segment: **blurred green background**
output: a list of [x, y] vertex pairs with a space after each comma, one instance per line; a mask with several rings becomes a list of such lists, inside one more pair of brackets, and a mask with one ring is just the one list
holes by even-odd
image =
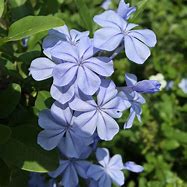
[[[158, 41], [157, 45], [152, 51], [152, 55], [144, 65], [138, 65], [127, 61], [124, 57], [124, 53], [120, 54], [114, 61], [116, 70], [113, 76], [114, 80], [117, 85], [124, 85], [124, 72], [130, 72], [136, 74], [139, 80], [146, 79], [161, 72], [166, 82], [173, 81], [172, 88], [163, 88], [161, 92], [153, 95], [144, 95], [147, 102], [143, 107], [142, 124], [135, 120], [133, 128], [129, 130], [123, 130], [116, 136], [112, 142], [103, 142], [101, 146], [105, 146], [109, 148], [113, 154], [118, 153], [122, 154], [124, 161], [132, 160], [139, 164], [144, 166], [145, 171], [139, 175], [126, 172], [126, 187], [183, 187], [187, 186], [187, 94], [182, 91], [178, 85], [182, 78], [187, 77], [187, 0], [131, 0], [130, 3], [139, 9], [131, 21], [138, 24], [143, 28], [150, 28], [156, 33]], [[13, 42], [6, 43], [0, 47], [0, 127], [3, 126], [0, 130], [0, 187], [27, 187], [28, 172], [18, 169], [21, 168], [29, 171], [26, 159], [30, 152], [36, 151], [35, 157], [29, 158], [33, 165], [31, 171], [35, 171], [36, 166], [35, 162], [41, 161], [46, 156], [46, 160], [55, 157], [52, 152], [49, 154], [39, 148], [35, 143], [37, 134], [39, 130], [37, 123], [37, 116], [38, 112], [45, 108], [50, 106], [51, 102], [49, 91], [51, 80], [39, 82], [34, 81], [28, 74], [28, 69], [32, 60], [37, 57], [43, 55], [41, 47], [42, 39], [48, 33], [45, 31], [33, 35], [28, 38], [27, 46], [25, 46], [21, 40]], [[92, 31], [98, 29], [97, 25], [87, 19], [103, 11], [101, 7], [102, 0], [87, 0], [83, 1], [69, 0], [9, 0], [4, 2], [4, 10], [1, 5], [3, 1], [0, 0], [0, 11], [3, 15], [0, 19], [0, 38], [7, 36], [10, 24], [28, 15], [53, 15], [62, 19], [71, 28], [82, 30], [88, 29]], [[77, 2], [83, 2], [84, 6], [88, 6], [87, 11], [81, 11], [80, 3], [77, 7]], [[122, 127], [127, 115], [127, 112], [119, 122]], [[111, 8], [116, 8], [118, 0], [114, 0], [111, 5]], [[87, 15], [85, 20], [84, 12]], [[42, 155], [42, 159], [38, 157]]]

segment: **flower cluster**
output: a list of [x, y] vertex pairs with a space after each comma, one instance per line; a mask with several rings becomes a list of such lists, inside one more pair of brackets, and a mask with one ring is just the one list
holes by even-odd
[[[40, 81], [53, 77], [53, 82], [50, 92], [55, 101], [51, 108], [41, 111], [39, 115], [39, 125], [43, 130], [39, 133], [37, 143], [46, 150], [51, 150], [57, 148], [61, 154], [59, 166], [55, 171], [48, 173], [54, 179], [61, 175], [61, 179], [58, 185], [68, 187], [77, 187], [79, 184], [79, 177], [83, 178], [88, 186], [93, 187], [111, 187], [113, 182], [119, 186], [123, 186], [125, 179], [123, 171], [126, 169], [133, 172], [140, 172], [144, 169], [130, 160], [124, 164], [121, 156], [117, 154], [110, 158], [109, 151], [105, 148], [97, 148], [97, 143], [102, 140], [109, 141], [119, 132], [120, 128], [116, 120], [121, 117], [124, 111], [130, 108], [130, 114], [124, 125], [124, 129], [131, 128], [136, 115], [140, 122], [142, 111], [140, 106], [146, 102], [141, 93], [154, 93], [159, 91], [160, 83], [153, 80], [148, 80], [138, 81], [135, 75], [128, 73], [125, 74], [126, 86], [118, 88], [110, 78], [114, 71], [113, 62], [114, 57], [124, 49], [127, 57], [130, 61], [139, 64], [143, 64], [150, 55], [150, 48], [155, 46], [156, 42], [156, 37], [153, 31], [147, 29], [141, 30], [133, 29], [139, 25], [128, 23], [129, 16], [136, 11], [135, 7], [131, 7], [122, 0], [121, 0], [117, 11], [112, 10], [108, 10], [101, 14], [94, 17], [94, 21], [102, 27], [96, 31], [93, 38], [89, 38], [89, 32], [80, 32], [76, 30], [69, 30], [66, 25], [62, 27], [50, 30], [48, 35], [43, 42], [43, 51], [46, 56], [33, 60], [30, 67], [30, 73], [35, 80]], [[89, 156], [95, 152], [98, 165], [89, 161]], [[102, 51], [114, 51], [113, 56], [108, 56]], [[53, 181], [53, 186], [57, 184]]]

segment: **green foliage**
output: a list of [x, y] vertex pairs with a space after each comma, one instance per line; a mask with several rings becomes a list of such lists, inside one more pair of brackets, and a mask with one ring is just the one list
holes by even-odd
[[62, 20], [53, 16], [28, 16], [19, 20], [12, 24], [9, 28], [8, 36], [2, 40], [2, 44], [3, 43], [10, 41], [14, 41], [19, 40], [38, 33], [49, 30], [50, 29], [56, 27], [61, 26], [65, 23]]
[[0, 0], [0, 18], [2, 16], [4, 9], [4, 0]]
[[0, 109], [0, 118], [3, 118], [8, 117], [8, 116], [16, 107], [19, 102], [21, 94], [21, 89], [20, 85], [13, 83], [9, 85], [8, 86], [5, 90], [4, 90], [0, 92], [0, 104], [1, 102]]
[[8, 127], [4, 125], [0, 125], [0, 144], [6, 143], [6, 142], [9, 138], [11, 134], [11, 129]]
[[93, 29], [93, 25], [92, 27], [93, 23], [92, 18], [90, 14], [90, 12], [87, 6], [86, 5], [84, 0], [75, 0], [76, 5], [79, 11], [79, 14], [84, 26], [84, 28], [88, 30], [92, 33]]
[[17, 167], [27, 171], [40, 172], [46, 172], [54, 170], [58, 165], [58, 155], [56, 151], [51, 151], [51, 152], [43, 150], [36, 142], [39, 131], [35, 128], [31, 126], [26, 125], [24, 126], [20, 126], [12, 128], [12, 135], [10, 139], [4, 145], [0, 146], [0, 155], [3, 160], [9, 165], [17, 166]]
[[[0, 0], [0, 103], [0, 186], [5, 187], [27, 187], [28, 175], [26, 171], [47, 172], [54, 169], [58, 163], [58, 155], [56, 151], [48, 152], [43, 150], [37, 143], [37, 135], [40, 130], [38, 126], [38, 113], [45, 108], [49, 108], [52, 102], [49, 92], [50, 90], [51, 80], [39, 82], [33, 81], [29, 74], [28, 69], [32, 60], [39, 56], [43, 56], [41, 46], [42, 40], [46, 35], [48, 30], [54, 27], [60, 26], [66, 23], [70, 28], [74, 28], [82, 31], [88, 30], [92, 33], [98, 26], [94, 23], [92, 19], [94, 15], [101, 12], [100, 6], [103, 0], [26, 0], [12, 0], [6, 1]], [[163, 74], [166, 80], [174, 80], [174, 87], [170, 90], [165, 89], [159, 93], [154, 95], [144, 95], [147, 102], [143, 108], [143, 115], [142, 124], [139, 124], [137, 120], [131, 130], [123, 130], [118, 134], [113, 141], [104, 143], [100, 146], [108, 146], [113, 154], [118, 153], [122, 154], [124, 161], [133, 160], [144, 166], [145, 170], [142, 174], [137, 175], [126, 172], [126, 187], [183, 187], [187, 186], [187, 128], [186, 124], [187, 118], [187, 94], [183, 93], [177, 85], [183, 77], [187, 77], [187, 57], [186, 53], [187, 49], [187, 5], [185, 1], [179, 0], [174, 1], [166, 0], [159, 1], [151, 0], [129, 0], [130, 3], [137, 7], [137, 12], [131, 17], [131, 21], [140, 25], [145, 28], [151, 28], [156, 33], [158, 42], [157, 46], [152, 50], [151, 58], [143, 65], [139, 66], [135, 65], [124, 58], [124, 52], [118, 56], [114, 63], [116, 71], [113, 77], [117, 85], [124, 85], [124, 73], [129, 71], [136, 74], [140, 80], [147, 79], [158, 72]], [[119, 121], [121, 128], [126, 119], [128, 114], [126, 113]], [[26, 47], [22, 45], [21, 39], [27, 38], [28, 42]], [[114, 0], [111, 8], [116, 7], [116, 1]]]

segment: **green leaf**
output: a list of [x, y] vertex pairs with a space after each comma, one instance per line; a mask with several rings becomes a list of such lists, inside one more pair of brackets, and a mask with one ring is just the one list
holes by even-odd
[[20, 85], [13, 83], [9, 85], [7, 89], [0, 92], [0, 118], [5, 118], [9, 116], [13, 111], [16, 107], [19, 102], [21, 94], [21, 89]]
[[15, 22], [10, 26], [9, 30], [8, 37], [0, 41], [4, 43], [10, 41], [15, 41], [41, 32], [46, 31], [55, 27], [63, 26], [64, 24], [64, 22], [60, 19], [56, 17], [52, 16], [27, 16]]
[[44, 109], [49, 108], [52, 104], [53, 99], [52, 98], [49, 91], [39, 91], [35, 102], [35, 108], [37, 112], [38, 112]]
[[2, 144], [6, 142], [10, 137], [11, 133], [11, 129], [7, 126], [3, 125], [0, 125], [0, 144]]
[[0, 0], [0, 18], [3, 14], [4, 8], [4, 0]]
[[12, 136], [7, 142], [7, 143], [0, 146], [0, 157], [9, 165], [15, 166], [23, 170], [34, 172], [38, 172], [43, 173], [51, 171], [57, 168], [58, 164], [58, 155], [57, 151], [46, 151], [41, 148], [36, 142], [37, 140], [38, 130], [35, 128], [31, 126], [27, 125], [23, 126], [19, 126], [14, 128], [12, 128]]
[[90, 14], [90, 11], [85, 2], [85, 0], [75, 0], [76, 5], [78, 9], [81, 20], [85, 28], [86, 29], [90, 31], [91, 34], [93, 30], [92, 19], [92, 18]]
[[148, 0], [143, 0], [139, 2], [138, 1], [137, 10], [133, 15], [131, 19], [130, 17], [130, 22], [134, 22], [140, 15], [144, 10], [146, 7], [146, 3], [147, 5]]
[[178, 141], [174, 140], [170, 139], [172, 140], [166, 140], [168, 139], [164, 140], [163, 140], [160, 145], [162, 149], [167, 150], [173, 150], [179, 147], [180, 145]]

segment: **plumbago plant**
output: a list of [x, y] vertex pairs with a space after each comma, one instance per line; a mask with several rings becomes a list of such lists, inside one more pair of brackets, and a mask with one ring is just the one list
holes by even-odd
[[[117, 88], [111, 77], [114, 72], [113, 59], [124, 49], [126, 56], [132, 63], [143, 64], [150, 55], [150, 48], [154, 47], [156, 43], [156, 37], [153, 31], [146, 29], [139, 29], [137, 24], [129, 23], [128, 18], [136, 11], [136, 7], [131, 7], [122, 0], [121, 0], [117, 10], [107, 10], [93, 18], [94, 22], [102, 27], [96, 31], [93, 38], [89, 38], [89, 32], [80, 32], [76, 30], [70, 30], [66, 25], [50, 30], [47, 37], [43, 41], [43, 53], [47, 56], [34, 59], [29, 68], [30, 74], [36, 81], [40, 81], [53, 77], [53, 82], [51, 86], [50, 93], [55, 101], [52, 105], [50, 109], [46, 109], [40, 112], [38, 121], [39, 125], [43, 130], [38, 134], [37, 143], [44, 149], [49, 151], [57, 148], [60, 154], [59, 163], [59, 167], [55, 170], [48, 173], [50, 178], [48, 185], [41, 175], [32, 172], [29, 184], [32, 187], [37, 186], [56, 186], [75, 187], [80, 185], [84, 180], [84, 184], [91, 187], [110, 187], [113, 183], [118, 186], [124, 185], [125, 181], [123, 170], [127, 170], [138, 173], [143, 171], [143, 167], [132, 161], [123, 162], [122, 157], [118, 154], [111, 156], [108, 149], [96, 147], [99, 141], [111, 141], [120, 130], [116, 119], [121, 118], [122, 114], [130, 109], [130, 113], [128, 118], [124, 123], [124, 129], [130, 129], [136, 116], [141, 123], [141, 116], [142, 112], [141, 105], [145, 103], [145, 100], [141, 94], [158, 92], [160, 87], [160, 83], [153, 80], [146, 80], [138, 81], [136, 75], [125, 72], [126, 85]], [[93, 162], [93, 155], [95, 154], [97, 162]]]

